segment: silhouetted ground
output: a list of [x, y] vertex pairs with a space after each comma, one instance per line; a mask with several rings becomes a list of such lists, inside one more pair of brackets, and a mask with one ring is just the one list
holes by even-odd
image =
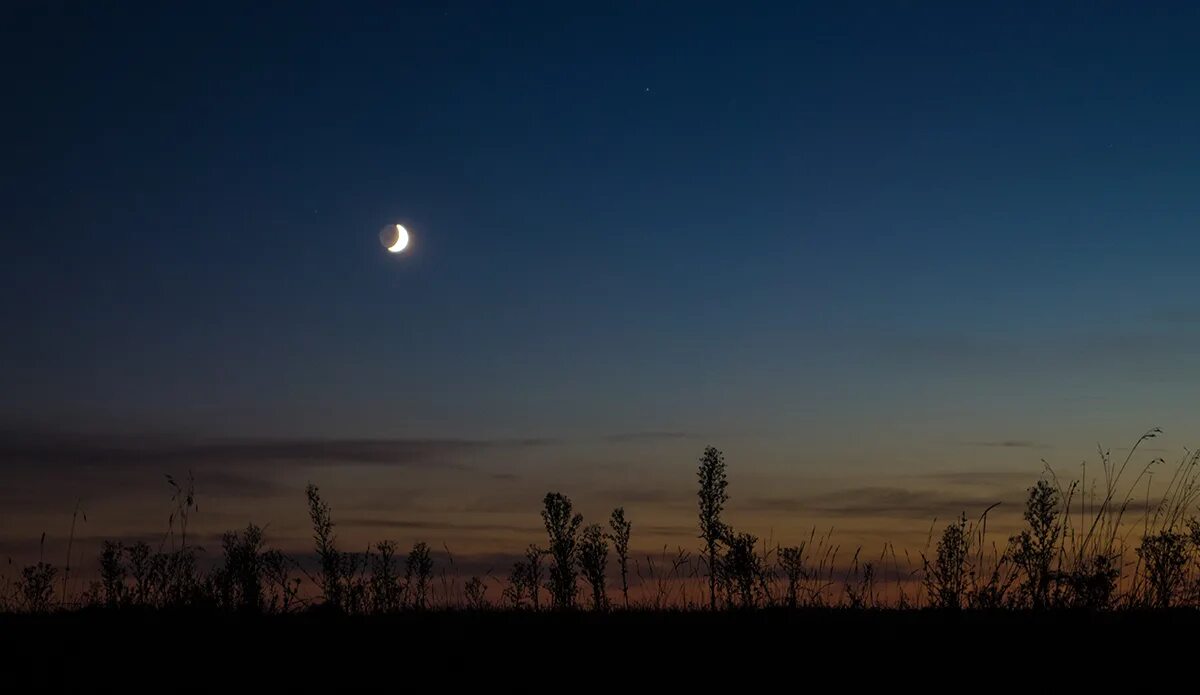
[[[54, 689], [76, 683], [156, 690], [268, 687], [273, 691], [321, 684], [336, 691], [382, 678], [383, 690], [459, 689], [471, 683], [538, 692], [550, 690], [589, 692], [592, 686], [699, 683], [708, 691], [744, 692], [783, 679], [791, 684], [781, 690], [814, 689], [829, 676], [841, 680], [840, 690], [865, 682], [914, 679], [933, 690], [976, 689], [999, 680], [1036, 692], [1056, 683], [1089, 681], [1110, 685], [1124, 677], [1155, 678], [1160, 669], [1188, 666], [1200, 631], [1200, 611], [1086, 613], [862, 611], [808, 609], [799, 611], [578, 613], [566, 615], [520, 612], [428, 612], [375, 617], [350, 617], [317, 613], [262, 617], [243, 617], [202, 613], [82, 611], [41, 616], [0, 615], [0, 638], [7, 684], [32, 683]], [[550, 686], [554, 678], [567, 678], [559, 689]]]

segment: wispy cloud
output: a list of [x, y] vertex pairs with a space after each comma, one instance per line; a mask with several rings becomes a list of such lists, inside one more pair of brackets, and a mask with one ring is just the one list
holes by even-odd
[[0, 431], [0, 468], [33, 467], [62, 470], [93, 467], [116, 468], [143, 468], [194, 467], [215, 464], [244, 466], [260, 464], [310, 465], [349, 464], [414, 467], [436, 465], [440, 467], [466, 468], [458, 459], [468, 454], [489, 450], [510, 450], [545, 446], [555, 442], [550, 439], [255, 439], [208, 439], [153, 435], [90, 435], [63, 433], [25, 433]]
[[598, 490], [595, 496], [605, 499], [611, 499], [617, 504], [626, 504], [639, 503], [668, 505], [682, 501], [691, 502], [694, 498], [694, 494], [690, 489], [682, 488], [673, 490], [651, 487], [643, 488], [629, 487], [609, 488]]
[[291, 488], [278, 482], [265, 477], [249, 475], [234, 472], [213, 470], [200, 473], [197, 483], [208, 493], [251, 498], [266, 498], [276, 496], [287, 492]]
[[1171, 308], [1159, 309], [1150, 313], [1155, 320], [1166, 323], [1185, 324], [1200, 324], [1200, 307], [1191, 306], [1191, 307], [1178, 306]]
[[1052, 448], [1050, 445], [1029, 440], [1009, 439], [1004, 440], [984, 441], [965, 442], [964, 445], [978, 447], [1001, 448], [1042, 449], [1047, 449]]
[[1022, 484], [1032, 484], [1037, 478], [1039, 474], [1038, 468], [1018, 471], [1006, 470], [948, 471], [935, 472], [908, 476], [913, 479], [960, 485], [965, 485], [981, 487], [994, 487], [999, 486], [1009, 488]]
[[641, 431], [609, 434], [603, 438], [607, 441], [614, 443], [621, 443], [640, 442], [664, 440], [674, 440], [695, 439], [698, 435], [689, 432], [679, 431], [651, 431]]
[[532, 525], [517, 525], [494, 523], [463, 523], [432, 520], [397, 519], [382, 517], [351, 517], [339, 521], [339, 526], [414, 531], [426, 531], [434, 533], [447, 532], [463, 532], [484, 533], [507, 532], [530, 535], [544, 533], [544, 528]]
[[694, 538], [698, 537], [698, 529], [692, 526], [678, 525], [651, 525], [639, 525], [637, 528], [639, 534], [643, 534], [651, 536], [665, 536]]
[[996, 495], [965, 494], [932, 490], [916, 490], [900, 487], [879, 486], [850, 488], [812, 496], [796, 498], [764, 497], [750, 499], [741, 507], [759, 511], [797, 513], [845, 517], [882, 517], [915, 518], [946, 517], [965, 512], [969, 515], [980, 512], [996, 502], [1019, 500], [1022, 493], [1018, 490]]

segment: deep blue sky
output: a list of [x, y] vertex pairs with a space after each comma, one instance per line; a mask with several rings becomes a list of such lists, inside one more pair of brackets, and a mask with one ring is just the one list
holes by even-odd
[[[20, 3], [4, 10], [4, 151], [0, 214], [5, 242], [0, 373], [6, 419], [16, 427], [323, 436], [593, 436], [646, 430], [757, 438], [765, 450], [811, 435], [837, 442], [901, 430], [941, 442], [1038, 439], [1077, 422], [1119, 427], [1117, 440], [1153, 424], [1189, 424], [1200, 374], [1196, 269], [1200, 253], [1200, 8], [1193, 4], [898, 3], [850, 8], [644, 3], [441, 3], [423, 8], [254, 3], [177, 5]], [[400, 220], [414, 233], [412, 253], [396, 258], [379, 249], [376, 230]]]

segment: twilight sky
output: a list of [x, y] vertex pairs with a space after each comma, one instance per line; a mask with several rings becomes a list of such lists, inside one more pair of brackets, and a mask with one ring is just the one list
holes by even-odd
[[[1118, 449], [1155, 424], [1167, 431], [1150, 454], [1174, 458], [1194, 439], [1200, 378], [1200, 47], [1200, 8], [1193, 3], [879, 3], [741, 7], [703, 3], [423, 3], [416, 7], [289, 3], [100, 4], [18, 2], [3, 12], [0, 219], [6, 258], [0, 284], [0, 553], [27, 554], [41, 532], [60, 542], [78, 497], [90, 514], [85, 536], [160, 532], [168, 510], [164, 473], [196, 472], [202, 503], [197, 522], [212, 532], [257, 521], [281, 544], [304, 544], [303, 482], [320, 483], [348, 541], [428, 539], [479, 553], [517, 551], [538, 532], [540, 495], [561, 488], [596, 520], [625, 503], [643, 547], [692, 543], [694, 461], [709, 442], [726, 450], [731, 466], [734, 523], [780, 540], [831, 524], [863, 542], [923, 535], [931, 519], [1018, 499], [1047, 460], [1071, 476], [1100, 443]], [[396, 258], [378, 247], [377, 229], [400, 220], [414, 233], [411, 252]]]

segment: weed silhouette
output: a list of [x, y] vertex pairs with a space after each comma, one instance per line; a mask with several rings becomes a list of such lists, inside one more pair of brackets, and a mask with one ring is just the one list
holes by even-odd
[[486, 587], [482, 579], [477, 576], [473, 576], [465, 583], [464, 592], [466, 601], [466, 605], [468, 609], [477, 611], [486, 610], [489, 606], [486, 596]]
[[698, 494], [700, 537], [704, 543], [709, 575], [709, 604], [711, 611], [717, 608], [717, 589], [719, 573], [719, 552], [722, 541], [729, 535], [721, 517], [725, 504], [728, 500], [726, 470], [723, 452], [709, 445], [704, 451], [699, 463], [698, 474], [699, 487]]
[[724, 557], [718, 566], [725, 587], [726, 603], [746, 609], [755, 607], [758, 603], [760, 584], [763, 578], [763, 568], [756, 548], [759, 538], [749, 533], [738, 533], [729, 528], [724, 543], [726, 547]]
[[371, 572], [370, 583], [371, 604], [374, 613], [389, 613], [397, 611], [403, 607], [404, 587], [399, 576], [395, 555], [396, 545], [390, 541], [383, 541], [375, 544], [375, 551], [367, 556]]
[[777, 554], [777, 563], [786, 581], [785, 600], [785, 606], [792, 609], [799, 608], [801, 584], [806, 578], [804, 561], [804, 545], [779, 548]]
[[140, 541], [125, 548], [128, 561], [129, 574], [133, 582], [132, 593], [132, 601], [135, 606], [147, 606], [151, 604], [157, 582], [155, 577], [158, 563], [153, 560], [151, 548], [144, 542]]
[[320, 497], [319, 488], [310, 482], [305, 490], [313, 532], [316, 553], [319, 561], [319, 585], [326, 607], [336, 610], [345, 609], [344, 589], [346, 562], [336, 547], [336, 538], [333, 531], [334, 527], [329, 506]]
[[1040, 479], [1029, 491], [1023, 516], [1028, 527], [1010, 540], [1014, 547], [1013, 561], [1025, 577], [1020, 591], [1026, 604], [1041, 611], [1057, 604], [1056, 582], [1060, 569], [1064, 523], [1061, 516], [1061, 492], [1045, 479]]
[[433, 562], [429, 547], [425, 542], [417, 542], [413, 547], [406, 558], [405, 585], [407, 589], [409, 606], [417, 610], [425, 610], [428, 606], [429, 590], [433, 574]]
[[224, 564], [216, 571], [213, 581], [217, 589], [217, 596], [222, 606], [229, 610], [259, 614], [263, 610], [265, 592], [263, 584], [265, 573], [263, 550], [264, 541], [262, 529], [250, 523], [242, 533], [230, 531], [223, 534], [222, 541]]
[[932, 564], [926, 561], [926, 583], [934, 607], [945, 609], [962, 609], [967, 580], [967, 565], [969, 550], [969, 535], [965, 513], [958, 520], [946, 526], [937, 545], [936, 557]]
[[529, 570], [524, 559], [514, 562], [510, 572], [507, 585], [502, 592], [501, 596], [503, 601], [514, 610], [520, 610], [527, 607], [526, 600], [528, 599], [530, 608], [533, 603], [532, 592], [536, 590], [529, 580]]
[[259, 555], [259, 565], [262, 572], [264, 585], [268, 587], [269, 600], [267, 608], [270, 612], [289, 612], [301, 604], [300, 591], [301, 577], [291, 575], [296, 563], [289, 556], [277, 549], [269, 549]]
[[1143, 538], [1141, 545], [1137, 549], [1137, 554], [1144, 564], [1147, 589], [1144, 601], [1150, 608], [1167, 609], [1184, 588], [1186, 577], [1186, 570], [1189, 559], [1188, 535], [1174, 531], [1162, 531]]
[[874, 608], [877, 604], [875, 585], [875, 565], [870, 562], [859, 563], [861, 548], [855, 554], [845, 584], [844, 591], [847, 601], [847, 606], [852, 609]]
[[549, 539], [548, 553], [554, 562], [549, 571], [550, 580], [546, 586], [551, 593], [552, 605], [556, 610], [567, 610], [575, 607], [578, 592], [576, 567], [579, 541], [579, 529], [583, 522], [582, 515], [573, 513], [573, 506], [571, 500], [560, 493], [546, 493], [543, 503], [542, 517]]
[[66, 560], [63, 570], [62, 595], [60, 603], [66, 605], [68, 598], [68, 592], [71, 566], [72, 550], [74, 542], [76, 523], [81, 516], [86, 523], [87, 519], [86, 514], [81, 507], [81, 500], [76, 503], [72, 517], [68, 538]]
[[42, 613], [47, 611], [52, 607], [54, 588], [54, 580], [58, 569], [46, 562], [39, 562], [34, 565], [27, 566], [22, 570], [18, 584], [18, 592], [24, 608], [30, 613]]
[[529, 607], [536, 611], [539, 607], [540, 586], [542, 578], [541, 560], [543, 553], [537, 546], [531, 544], [527, 549], [524, 559], [516, 561], [513, 565], [509, 576], [508, 585], [502, 593], [502, 597], [514, 609], [522, 609], [526, 607], [526, 599]]
[[100, 586], [102, 593], [101, 600], [104, 606], [110, 608], [118, 608], [124, 606], [127, 601], [127, 590], [126, 583], [127, 571], [123, 561], [124, 546], [119, 542], [106, 541], [103, 542], [100, 558]]
[[611, 532], [609, 536], [613, 543], [618, 565], [621, 587], [623, 605], [624, 609], [629, 610], [628, 569], [629, 547], [632, 525], [625, 517], [624, 508], [618, 507], [612, 511], [609, 523]]
[[526, 550], [525, 568], [532, 608], [536, 611], [540, 609], [540, 597], [543, 573], [542, 562], [544, 552], [534, 544], [530, 544]]
[[590, 586], [592, 591], [592, 609], [598, 611], [606, 610], [608, 606], [606, 591], [606, 571], [609, 549], [606, 535], [599, 524], [591, 524], [584, 529], [579, 549], [579, 564], [585, 580]]

